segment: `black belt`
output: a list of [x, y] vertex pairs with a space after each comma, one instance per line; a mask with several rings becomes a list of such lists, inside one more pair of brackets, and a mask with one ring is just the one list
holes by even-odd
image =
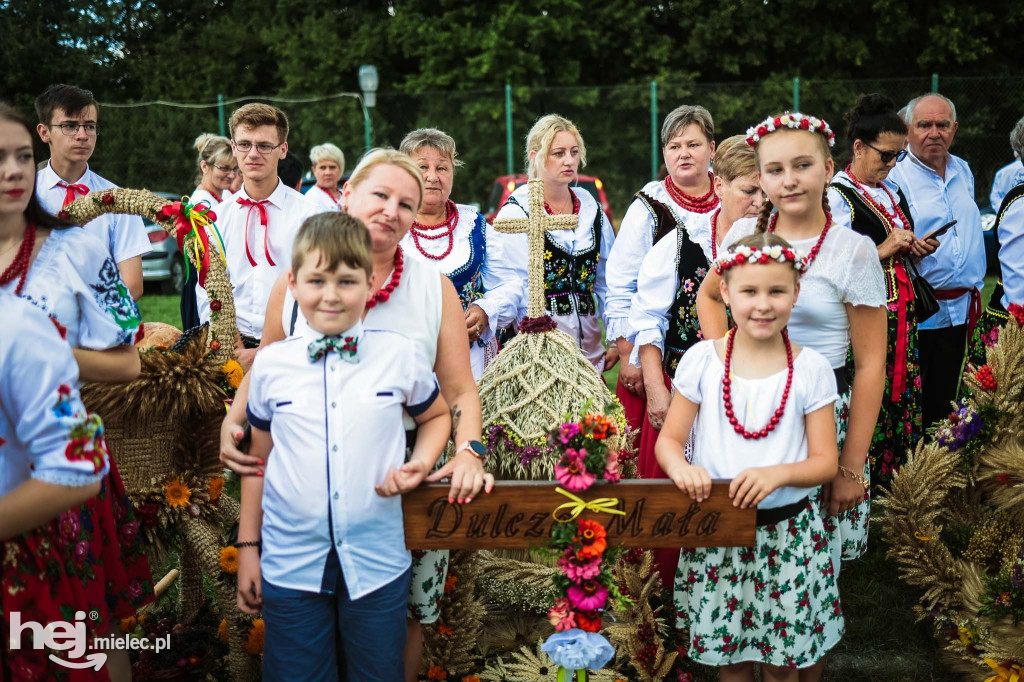
[[778, 507], [766, 508], [758, 508], [756, 511], [756, 526], [760, 527], [779, 523], [795, 516], [805, 509], [808, 504], [809, 499], [806, 495], [804, 498], [794, 503]]
[[848, 368], [844, 366], [840, 368], [834, 368], [833, 371], [835, 376], [837, 387], [837, 391], [840, 396], [844, 395], [849, 390], [850, 386], [848, 378]]
[[254, 349], [259, 347], [260, 343], [260, 339], [244, 335], [240, 335], [244, 348], [249, 349]]

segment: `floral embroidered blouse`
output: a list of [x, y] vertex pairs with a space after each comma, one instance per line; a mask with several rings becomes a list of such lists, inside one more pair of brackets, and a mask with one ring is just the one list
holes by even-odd
[[78, 369], [70, 348], [46, 314], [28, 302], [6, 293], [0, 293], [0, 306], [4, 311], [4, 324], [0, 326], [0, 498], [31, 478], [58, 485], [79, 486], [91, 484], [101, 479], [109, 471], [109, 459], [104, 440], [102, 423], [98, 417], [88, 415], [79, 398], [77, 389]]

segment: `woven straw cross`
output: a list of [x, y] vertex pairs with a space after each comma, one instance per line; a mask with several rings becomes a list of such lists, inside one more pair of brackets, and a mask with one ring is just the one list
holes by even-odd
[[527, 316], [532, 317], [540, 317], [545, 314], [544, 293], [544, 270], [543, 259], [546, 231], [574, 229], [578, 226], [578, 216], [574, 214], [562, 215], [548, 215], [544, 205], [543, 190], [543, 180], [533, 179], [528, 182], [529, 196], [529, 215], [525, 218], [512, 219], [506, 218], [495, 220], [493, 227], [500, 232], [510, 234], [526, 233], [528, 237], [528, 278], [527, 282], [528, 300]]

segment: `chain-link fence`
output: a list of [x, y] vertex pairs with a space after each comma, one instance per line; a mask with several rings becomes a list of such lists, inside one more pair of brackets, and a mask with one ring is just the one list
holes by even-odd
[[[666, 83], [593, 87], [545, 88], [512, 85], [507, 95], [511, 106], [513, 172], [524, 172], [524, 138], [537, 116], [556, 111], [577, 123], [587, 144], [588, 166], [583, 172], [601, 177], [615, 215], [621, 216], [630, 199], [661, 164], [659, 139], [652, 144], [652, 91], [656, 91], [656, 138], [665, 114], [682, 102], [706, 105], [715, 119], [717, 140], [742, 132], [766, 115], [794, 108], [826, 118], [841, 137], [835, 153], [842, 158], [843, 114], [862, 92], [879, 92], [890, 96], [899, 107], [936, 86], [935, 77], [894, 79], [836, 80], [776, 80], [742, 83]], [[404, 134], [415, 127], [431, 126], [443, 129], [455, 138], [464, 167], [457, 173], [452, 197], [461, 202], [476, 202], [486, 209], [494, 179], [509, 171], [506, 88], [490, 90], [433, 92], [418, 94], [379, 92], [375, 108], [370, 109], [373, 144], [397, 146]], [[219, 132], [222, 120], [244, 101], [268, 101], [255, 97], [231, 101], [220, 110], [215, 103], [193, 108], [166, 104], [101, 106], [101, 136], [92, 164], [97, 171], [124, 186], [143, 186], [160, 191], [189, 192], [194, 186], [196, 155], [190, 144], [200, 132]], [[995, 171], [1012, 160], [1007, 134], [1024, 111], [1024, 78], [956, 78], [938, 79], [938, 90], [955, 101], [960, 125], [952, 151], [970, 162], [976, 178], [977, 200], [984, 206]], [[328, 140], [345, 152], [349, 170], [366, 147], [361, 99], [350, 94], [287, 98], [288, 102], [274, 101], [286, 111], [291, 119], [290, 149], [308, 170], [308, 148]]]

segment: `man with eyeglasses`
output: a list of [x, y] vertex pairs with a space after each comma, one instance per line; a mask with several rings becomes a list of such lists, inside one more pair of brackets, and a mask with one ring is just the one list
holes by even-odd
[[[248, 372], [260, 341], [270, 292], [280, 273], [290, 268], [294, 238], [306, 218], [320, 212], [311, 201], [278, 178], [278, 163], [287, 156], [288, 119], [282, 110], [266, 104], [254, 103], [242, 106], [233, 113], [229, 122], [233, 152], [243, 179], [243, 186], [214, 209], [220, 234], [223, 238], [228, 273], [233, 289], [236, 321], [243, 346], [235, 351], [242, 367]], [[196, 284], [196, 295], [200, 318], [204, 322], [209, 321], [211, 309], [207, 292]]]
[[[92, 192], [118, 187], [89, 169], [88, 162], [95, 149], [98, 131], [98, 104], [91, 92], [71, 85], [58, 84], [49, 86], [34, 102], [38, 118], [37, 131], [42, 141], [50, 147], [50, 160], [36, 174], [36, 192], [43, 208], [56, 215], [71, 201]], [[143, 294], [142, 256], [151, 252], [151, 246], [142, 220], [139, 216], [107, 214], [91, 220], [84, 228], [106, 245], [118, 268], [121, 277], [133, 298], [138, 300]]]
[[975, 200], [975, 179], [966, 160], [948, 153], [958, 128], [955, 106], [949, 99], [939, 94], [929, 94], [914, 99], [907, 106], [905, 119], [909, 128], [909, 155], [896, 165], [890, 176], [901, 188], [908, 200], [918, 239], [955, 221], [938, 239], [940, 246], [931, 257], [921, 260], [917, 267], [920, 273], [933, 287], [940, 306], [940, 311], [919, 325], [919, 361], [921, 372], [924, 423], [927, 427], [951, 411], [950, 403], [957, 397], [969, 334], [981, 311], [980, 290], [983, 285], [986, 263], [980, 212]]

